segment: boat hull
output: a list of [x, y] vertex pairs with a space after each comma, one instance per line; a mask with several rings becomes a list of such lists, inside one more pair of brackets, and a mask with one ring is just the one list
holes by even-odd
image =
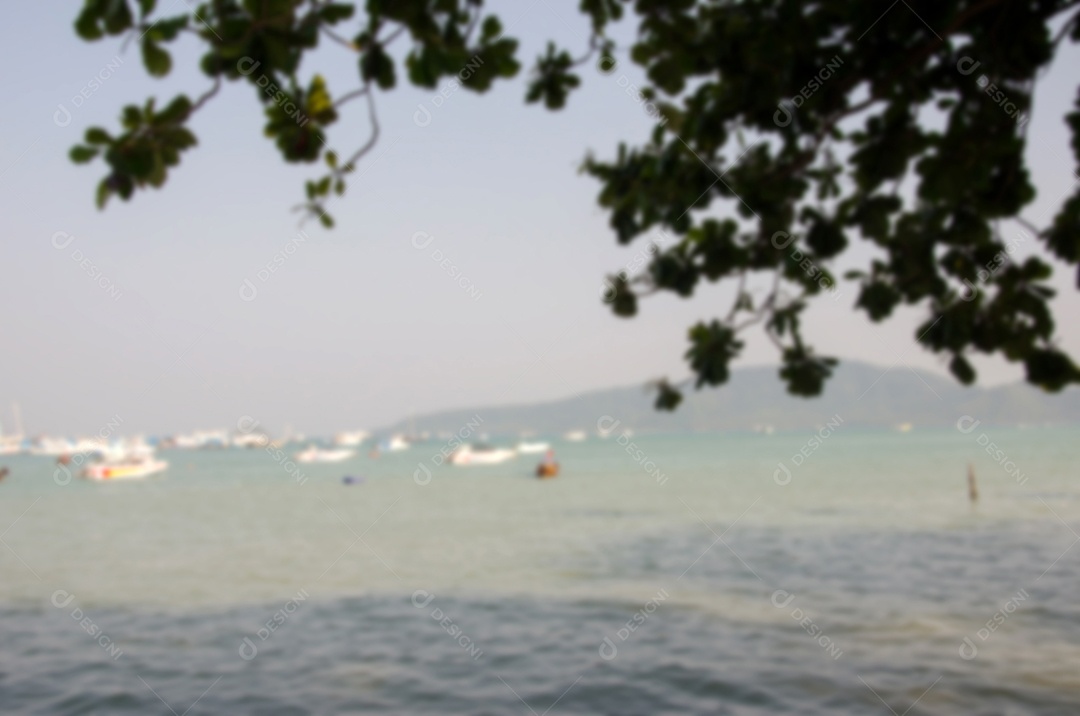
[[517, 453], [512, 450], [500, 449], [483, 451], [461, 450], [452, 454], [449, 459], [450, 464], [457, 466], [484, 465], [491, 465], [503, 463], [515, 457]]
[[559, 465], [556, 463], [542, 463], [537, 466], [536, 472], [536, 476], [541, 479], [549, 479], [558, 476], [559, 472]]
[[355, 455], [356, 450], [341, 449], [336, 450], [308, 451], [295, 455], [296, 461], [300, 463], [334, 463], [341, 462]]
[[141, 479], [153, 474], [164, 471], [168, 466], [167, 461], [153, 460], [142, 463], [129, 465], [103, 464], [87, 466], [83, 476], [94, 481], [109, 481], [118, 480]]

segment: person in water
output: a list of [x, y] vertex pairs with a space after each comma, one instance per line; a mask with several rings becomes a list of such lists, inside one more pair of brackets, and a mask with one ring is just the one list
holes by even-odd
[[546, 453], [544, 459], [537, 467], [536, 473], [538, 477], [548, 477], [557, 475], [559, 471], [559, 465], [554, 459], [554, 451], [549, 449]]

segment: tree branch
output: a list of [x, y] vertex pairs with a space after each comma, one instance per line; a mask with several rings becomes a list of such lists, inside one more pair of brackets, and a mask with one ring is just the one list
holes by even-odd
[[190, 109], [185, 117], [185, 119], [205, 105], [205, 103], [215, 96], [220, 89], [222, 82], [219, 74], [215, 79], [213, 86], [206, 92], [197, 99]]
[[748, 271], [744, 268], [740, 273], [739, 280], [735, 300], [726, 319], [726, 323], [731, 323], [734, 319], [737, 313], [744, 294]]
[[359, 89], [355, 90], [340, 97], [334, 102], [333, 107], [336, 109], [352, 100], [365, 95], [370, 91], [370, 85], [366, 85]]
[[332, 40], [354, 52], [360, 52], [359, 48], [351, 41], [340, 35], [330, 28], [324, 25], [320, 25], [320, 29], [323, 33]]
[[369, 110], [369, 116], [372, 126], [372, 133], [369, 139], [343, 166], [343, 170], [354, 168], [357, 161], [373, 148], [380, 134], [380, 130], [374, 100], [374, 93], [369, 91], [370, 85], [365, 82], [365, 96], [367, 97]]
[[1030, 231], [1037, 237], [1042, 235], [1043, 231], [1039, 229], [1020, 215], [1017, 215], [1013, 217], [1017, 222], [1021, 224]]

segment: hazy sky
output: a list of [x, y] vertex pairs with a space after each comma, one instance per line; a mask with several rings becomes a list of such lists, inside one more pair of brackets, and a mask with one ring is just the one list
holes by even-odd
[[[664, 295], [646, 300], [636, 320], [618, 320], [600, 300], [601, 281], [644, 249], [643, 240], [621, 249], [595, 201], [599, 185], [576, 171], [588, 149], [609, 158], [620, 140], [641, 142], [652, 123], [617, 78], [639, 76], [626, 63], [610, 76], [586, 67], [583, 85], [561, 113], [523, 104], [524, 74], [482, 96], [458, 90], [436, 105], [435, 92], [404, 86], [377, 98], [383, 136], [342, 199], [331, 206], [338, 225], [332, 232], [310, 224], [280, 269], [261, 282], [256, 273], [298, 236], [297, 215], [289, 211], [302, 197], [302, 183], [320, 170], [286, 165], [262, 131], [262, 110], [249, 85], [229, 84], [192, 122], [201, 144], [186, 154], [164, 188], [97, 212], [92, 199], [104, 165], [73, 166], [66, 153], [90, 125], [115, 129], [120, 108], [150, 96], [199, 95], [210, 83], [195, 70], [196, 44], [188, 38], [176, 45], [174, 72], [163, 81], [147, 78], [135, 47], [123, 53], [115, 38], [88, 44], [76, 38], [71, 25], [81, 2], [22, 2], [12, 6], [0, 32], [5, 106], [0, 164], [4, 232], [0, 250], [3, 347], [0, 369], [0, 423], [10, 425], [9, 401], [21, 403], [27, 432], [94, 432], [119, 415], [125, 432], [165, 433], [200, 427], [234, 427], [238, 417], [251, 414], [274, 432], [288, 424], [307, 433], [384, 425], [414, 411], [555, 399], [583, 391], [688, 373], [682, 360], [687, 326], [727, 311], [731, 289], [710, 287], [688, 301]], [[897, 361], [942, 373], [945, 361], [913, 345], [913, 332], [924, 312], [908, 309], [881, 327], [851, 310], [858, 288], [848, 282], [839, 301], [820, 300], [808, 316], [807, 334], [820, 352], [889, 365]], [[1074, 166], [1062, 117], [1075, 96], [1078, 53], [1068, 46], [1040, 86], [1029, 131], [1031, 160], [1041, 197], [1026, 215], [1043, 225], [1070, 189]], [[549, 37], [584, 49], [588, 30], [574, 0], [495, 2], [510, 36], [520, 37], [526, 69]], [[1072, 272], [1059, 271], [1058, 330], [1065, 348], [1080, 355], [1079, 304]], [[318, 67], [336, 93], [357, 87], [355, 56], [331, 43], [317, 54]], [[365, 106], [355, 102], [331, 133], [331, 144], [348, 151], [367, 139]], [[752, 332], [742, 364], [776, 363], [775, 349], [759, 334]], [[1021, 369], [996, 361], [980, 361], [982, 383], [999, 383], [1021, 377]], [[95, 77], [108, 76], [80, 107], [72, 100]], [[412, 119], [421, 103], [431, 111], [431, 124], [420, 128]], [[182, 0], [160, 2], [165, 16], [187, 10]], [[245, 278], [259, 290], [253, 301], [240, 299]], [[60, 104], [71, 113], [66, 127], [55, 121]], [[433, 238], [423, 249], [414, 248], [417, 231]], [[460, 276], [453, 278], [438, 262], [448, 258]], [[96, 280], [79, 263], [84, 257], [95, 266]], [[865, 260], [867, 249], [859, 247], [849, 260]]]

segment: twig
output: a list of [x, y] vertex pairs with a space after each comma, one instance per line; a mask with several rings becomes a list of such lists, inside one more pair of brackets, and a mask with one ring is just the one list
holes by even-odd
[[386, 47], [400, 36], [407, 28], [407, 26], [403, 25], [389, 35], [389, 36], [382, 40], [376, 40], [384, 47]]
[[596, 34], [590, 35], [589, 44], [589, 50], [581, 58], [572, 61], [571, 66], [577, 66], [585, 63], [595, 54], [598, 49], [597, 41], [598, 37]]
[[739, 283], [736, 294], [735, 300], [729, 313], [725, 321], [729, 323], [733, 321], [736, 314], [741, 303], [742, 298], [745, 292], [745, 288], [747, 277], [747, 272], [744, 268], [740, 273]]
[[334, 102], [333, 106], [335, 109], [350, 101], [366, 94], [370, 91], [370, 85], [366, 85], [358, 90], [355, 90], [340, 97]]
[[1017, 215], [1014, 218], [1015, 220], [1037, 236], [1040, 236], [1043, 232], [1037, 228], [1031, 223], [1021, 216]]
[[344, 46], [354, 52], [359, 52], [360, 50], [353, 42], [340, 35], [325, 25], [321, 25], [320, 28], [324, 34], [332, 40]]
[[213, 85], [209, 90], [199, 97], [189, 110], [185, 118], [185, 119], [198, 110], [208, 101], [216, 95], [221, 86], [221, 80], [220, 75], [216, 77]]
[[[343, 168], [354, 168], [357, 161], [373, 148], [379, 136], [380, 130], [374, 100], [374, 93], [367, 91], [366, 96], [368, 101], [369, 111], [369, 115], [372, 126], [372, 133], [368, 141], [344, 164]], [[364, 90], [367, 90], [370, 86], [366, 81]]]

